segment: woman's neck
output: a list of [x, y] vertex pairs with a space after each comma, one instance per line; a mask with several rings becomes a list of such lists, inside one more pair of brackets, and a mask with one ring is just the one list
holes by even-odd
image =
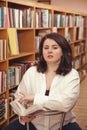
[[57, 71], [58, 65], [59, 64], [47, 64], [47, 74], [48, 72], [51, 73], [55, 73], [56, 69]]

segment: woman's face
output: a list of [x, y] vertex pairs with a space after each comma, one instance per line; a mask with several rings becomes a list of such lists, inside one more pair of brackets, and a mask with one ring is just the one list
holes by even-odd
[[47, 39], [44, 41], [43, 50], [43, 56], [46, 62], [49, 63], [60, 63], [61, 57], [63, 55], [61, 47], [53, 40], [51, 39]]

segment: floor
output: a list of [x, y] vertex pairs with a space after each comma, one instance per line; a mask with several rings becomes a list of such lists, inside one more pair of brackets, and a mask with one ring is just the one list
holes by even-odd
[[81, 83], [80, 96], [78, 101], [74, 109], [74, 113], [76, 114], [77, 121], [80, 126], [82, 129], [83, 130], [87, 130], [87, 75], [86, 77]]

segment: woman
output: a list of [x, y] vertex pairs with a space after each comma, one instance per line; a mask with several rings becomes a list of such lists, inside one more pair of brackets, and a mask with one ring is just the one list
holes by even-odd
[[[52, 33], [45, 35], [42, 39], [40, 43], [39, 50], [39, 60], [36, 66], [33, 66], [28, 69], [24, 75], [22, 81], [21, 81], [19, 86], [15, 95], [16, 98], [19, 98], [19, 103], [28, 102], [35, 104], [39, 104], [49, 109], [54, 110], [65, 112], [66, 112], [66, 114], [63, 126], [63, 130], [82, 130], [76, 122], [75, 115], [73, 115], [71, 111], [74, 106], [76, 103], [79, 96], [80, 82], [79, 76], [77, 71], [76, 70], [72, 68], [72, 52], [70, 46], [67, 41], [64, 37], [56, 33]], [[30, 117], [20, 117], [20, 123], [29, 122], [30, 126], [30, 130], [36, 130], [34, 129], [41, 130], [58, 130], [60, 126], [60, 116], [57, 115], [53, 116], [45, 116], [41, 115], [43, 116], [28, 118]], [[18, 126], [21, 124], [16, 121], [17, 124], [15, 129], [19, 130]], [[14, 124], [13, 122], [8, 128], [11, 128]]]

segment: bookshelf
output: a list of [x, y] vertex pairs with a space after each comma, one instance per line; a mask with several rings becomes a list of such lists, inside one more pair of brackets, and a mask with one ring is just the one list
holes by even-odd
[[80, 75], [82, 81], [82, 78], [83, 80], [87, 72], [87, 44], [87, 15], [79, 13], [73, 12], [68, 12], [62, 9], [63, 10], [55, 8], [53, 9], [54, 13], [53, 11], [54, 18], [53, 23], [53, 31], [57, 32], [65, 37], [69, 42], [69, 43], [71, 46], [73, 54], [73, 67], [77, 69]]
[[[87, 71], [87, 14], [80, 13], [68, 11], [66, 10], [60, 9], [54, 6], [26, 0], [26, 2], [23, 0], [17, 0], [19, 1], [13, 0], [1, 0], [0, 3], [0, 17], [2, 18], [0, 22], [0, 99], [3, 103], [4, 105], [3, 109], [5, 112], [2, 117], [4, 118], [0, 120], [0, 128], [1, 128], [10, 122], [15, 115], [12, 111], [9, 104], [11, 100], [13, 100], [12, 94], [16, 91], [18, 85], [22, 77], [23, 76], [19, 77], [20, 73], [17, 73], [25, 67], [26, 61], [30, 66], [30, 62], [35, 60], [38, 56], [38, 47], [41, 37], [47, 33], [52, 32], [56, 32], [62, 35], [68, 40], [73, 52], [73, 67], [77, 69], [80, 73], [81, 79], [84, 79], [84, 77]], [[16, 45], [16, 49], [18, 49], [18, 52], [12, 53], [10, 52], [12, 51], [10, 45], [11, 40], [8, 31], [12, 31], [11, 35], [11, 39], [12, 37], [16, 37], [14, 43]], [[14, 72], [16, 73], [14, 76]], [[13, 46], [12, 49], [14, 50]], [[13, 81], [16, 80], [15, 82]]]

